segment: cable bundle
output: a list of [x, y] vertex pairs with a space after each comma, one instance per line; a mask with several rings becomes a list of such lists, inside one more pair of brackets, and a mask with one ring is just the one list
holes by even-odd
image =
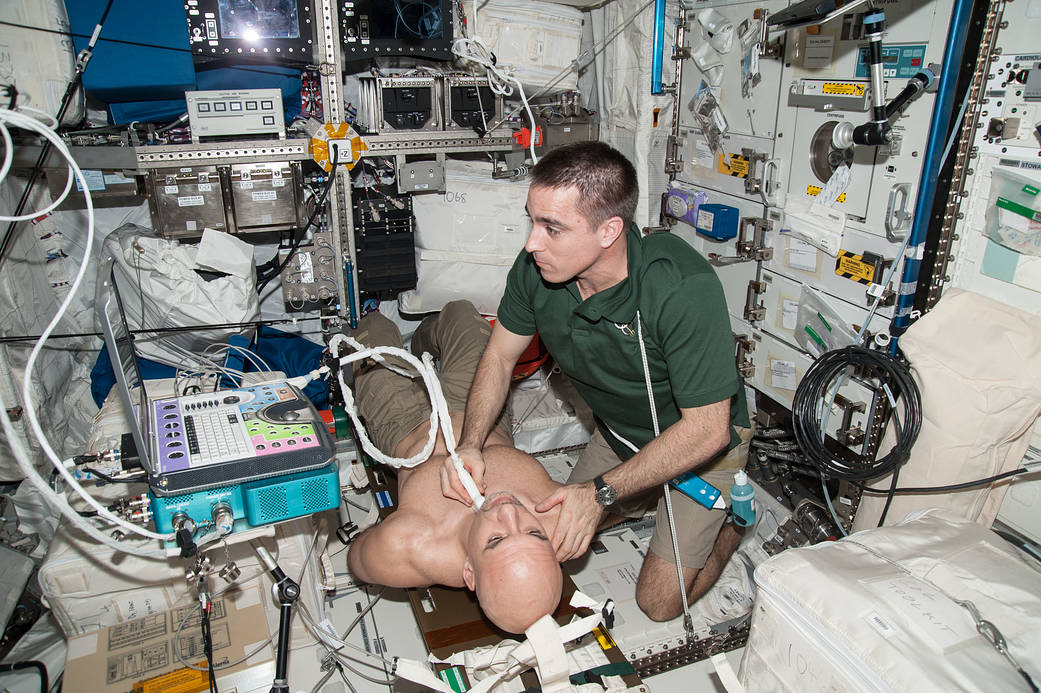
[[[858, 481], [867, 480], [895, 472], [908, 458], [921, 427], [921, 396], [918, 388], [905, 365], [884, 353], [858, 346], [849, 346], [825, 353], [811, 365], [797, 388], [792, 408], [795, 437], [804, 456], [826, 477]], [[825, 446], [827, 420], [837, 394], [852, 370], [879, 381], [890, 403], [896, 434], [896, 444], [882, 459], [860, 458], [850, 455], [839, 457]], [[902, 402], [903, 417], [897, 416]]]

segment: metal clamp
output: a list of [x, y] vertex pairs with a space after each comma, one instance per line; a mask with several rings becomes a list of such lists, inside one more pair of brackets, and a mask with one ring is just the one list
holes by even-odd
[[743, 312], [743, 318], [748, 322], [763, 321], [766, 317], [766, 310], [765, 305], [758, 300], [760, 295], [765, 291], [766, 287], [765, 283], [760, 281], [750, 280], [747, 287], [745, 304]]
[[[707, 258], [712, 265], [721, 266], [750, 261], [767, 261], [773, 258], [773, 248], [764, 246], [765, 233], [773, 228], [773, 223], [767, 219], [756, 217], [743, 217], [740, 221], [738, 237], [735, 244], [736, 256], [723, 256], [716, 253], [708, 253]], [[749, 228], [752, 228], [751, 239], [746, 232]]]
[[910, 199], [910, 183], [897, 183], [892, 186], [889, 195], [885, 216], [885, 222], [886, 238], [891, 242], [902, 242], [909, 231], [912, 214], [907, 211], [907, 205]]
[[1014, 657], [1008, 649], [1006, 640], [996, 626], [991, 622], [982, 618], [981, 614], [973, 602], [968, 600], [953, 600], [967, 610], [975, 623], [977, 632], [985, 638], [994, 648], [1000, 654], [1008, 661], [1027, 682], [1034, 691], [1038, 690], [1031, 678]]
[[755, 365], [750, 356], [756, 345], [750, 337], [743, 335], [735, 336], [737, 370], [741, 378], [752, 378], [755, 374]]

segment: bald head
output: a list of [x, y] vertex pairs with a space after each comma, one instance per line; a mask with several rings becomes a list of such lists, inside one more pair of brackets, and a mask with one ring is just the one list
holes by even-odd
[[510, 633], [522, 633], [539, 618], [556, 610], [562, 591], [562, 572], [547, 533], [538, 518], [513, 495], [501, 492], [489, 496], [480, 512], [476, 514], [467, 542], [467, 555], [463, 577], [467, 586], [475, 591], [485, 615], [498, 627]]

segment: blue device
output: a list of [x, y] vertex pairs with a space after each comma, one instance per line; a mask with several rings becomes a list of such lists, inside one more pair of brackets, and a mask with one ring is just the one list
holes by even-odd
[[725, 509], [725, 504], [721, 499], [721, 491], [693, 472], [686, 472], [671, 480], [669, 484], [703, 506], [709, 509]]
[[695, 227], [697, 232], [709, 238], [719, 241], [727, 241], [736, 237], [738, 233], [739, 218], [740, 214], [737, 208], [727, 205], [715, 203], [702, 203], [698, 209]]
[[175, 519], [189, 518], [200, 527], [218, 522], [218, 516], [223, 514], [223, 519], [245, 520], [250, 526], [260, 526], [338, 507], [340, 503], [338, 465], [334, 462], [319, 469], [204, 490], [175, 496], [157, 496], [148, 491], [155, 524], [158, 531], [166, 533], [173, 532]]

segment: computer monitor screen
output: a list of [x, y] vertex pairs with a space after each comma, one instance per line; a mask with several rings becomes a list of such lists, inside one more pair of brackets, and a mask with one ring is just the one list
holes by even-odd
[[366, 59], [383, 55], [403, 55], [440, 60], [451, 59], [455, 17], [453, 12], [454, 0], [340, 0], [339, 9], [344, 60]]
[[439, 2], [427, 0], [392, 0], [387, 2], [374, 2], [370, 7], [371, 35], [372, 39], [395, 39], [407, 42], [442, 38], [444, 31], [443, 26], [442, 9]]
[[296, 0], [218, 0], [218, 11], [220, 19], [220, 36], [225, 39], [244, 39], [248, 40], [267, 39], [296, 39], [300, 37], [299, 16]]
[[195, 0], [185, 5], [190, 46], [198, 62], [228, 58], [254, 60], [292, 64], [309, 64], [313, 62], [313, 26], [311, 0]]

